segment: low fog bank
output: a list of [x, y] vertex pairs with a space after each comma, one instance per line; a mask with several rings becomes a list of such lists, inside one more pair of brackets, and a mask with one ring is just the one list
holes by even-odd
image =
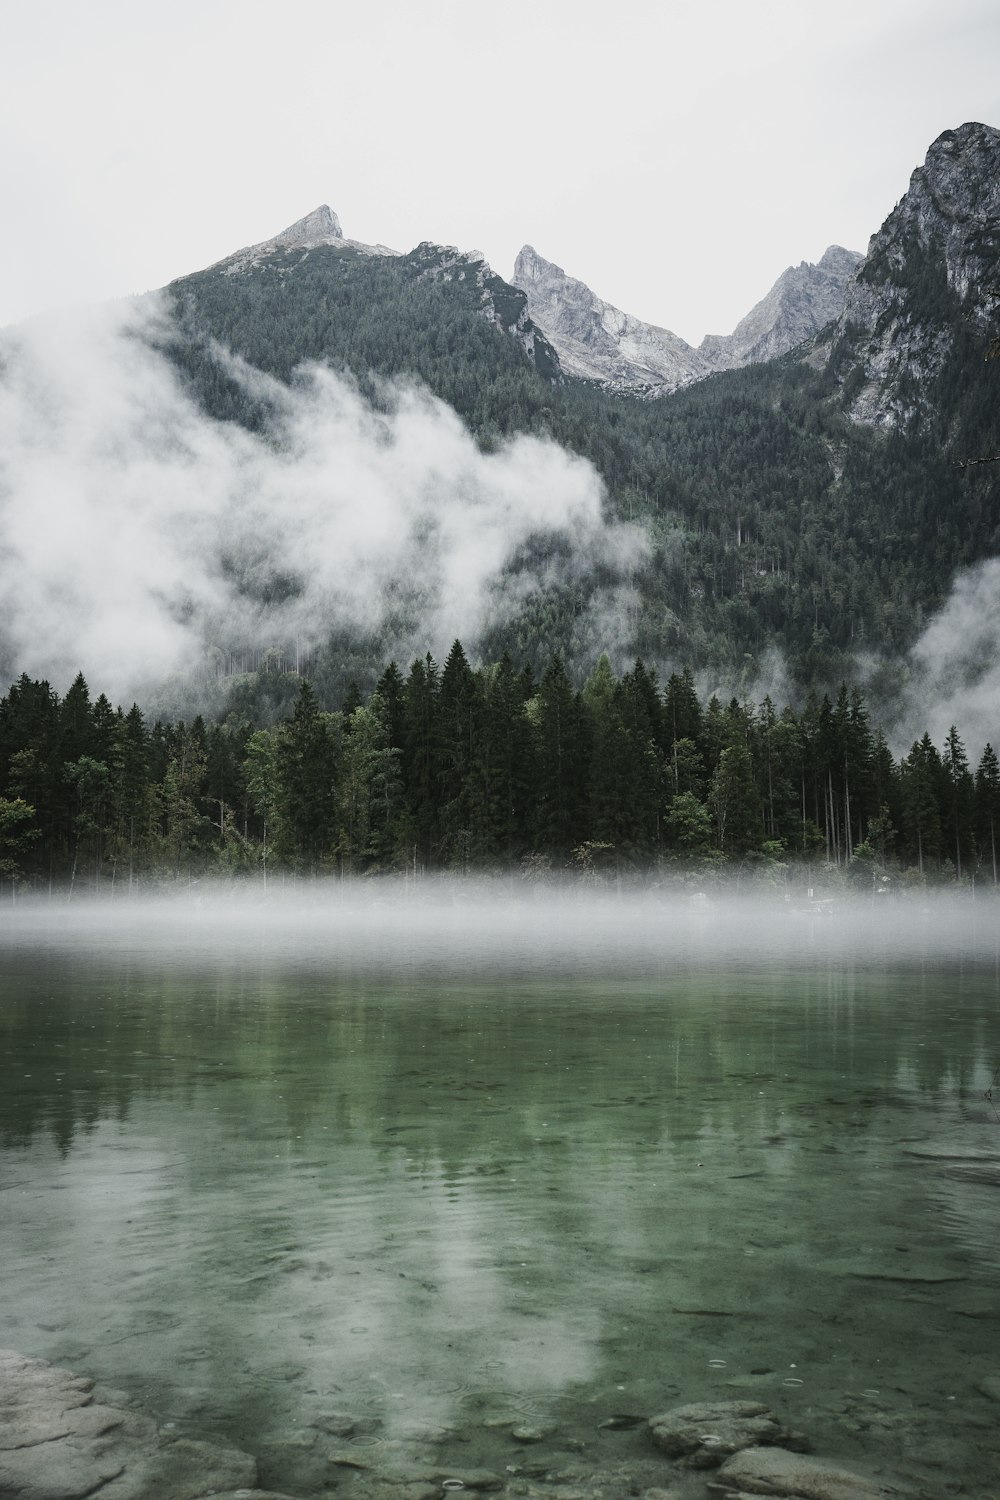
[[145, 700], [175, 673], [186, 683], [211, 680], [245, 649], [311, 652], [337, 630], [379, 641], [384, 658], [447, 650], [457, 635], [473, 646], [484, 631], [510, 623], [540, 593], [580, 586], [597, 649], [626, 652], [632, 571], [647, 557], [648, 545], [638, 528], [605, 519], [603, 483], [592, 465], [548, 441], [522, 435], [485, 454], [452, 409], [412, 382], [384, 383], [382, 412], [374, 410], [351, 380], [320, 366], [303, 367], [290, 388], [218, 350], [219, 367], [269, 414], [266, 432], [254, 433], [204, 414], [163, 351], [175, 332], [162, 297], [150, 297], [22, 325], [0, 339], [0, 598], [0, 669], [10, 681], [22, 671], [66, 688], [78, 670], [116, 701]]
[[0, 952], [45, 951], [91, 958], [148, 958], [167, 963], [249, 963], [275, 967], [318, 966], [333, 970], [449, 972], [472, 975], [668, 975], [678, 969], [780, 968], [846, 962], [867, 966], [964, 962], [1000, 966], [1000, 905], [994, 897], [930, 893], [894, 898], [787, 899], [781, 894], [718, 894], [513, 885], [510, 881], [382, 880], [375, 883], [321, 882], [186, 888], [183, 892], [111, 899], [21, 898], [0, 910]]

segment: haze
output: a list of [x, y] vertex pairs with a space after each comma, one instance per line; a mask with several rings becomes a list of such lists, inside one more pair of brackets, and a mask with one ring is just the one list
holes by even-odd
[[384, 878], [369, 882], [297, 881], [189, 887], [166, 894], [84, 900], [23, 898], [0, 909], [0, 952], [45, 949], [82, 961], [145, 960], [181, 967], [233, 963], [252, 967], [458, 976], [473, 982], [503, 975], [528, 980], [568, 976], [614, 981], [625, 977], [788, 969], [833, 964], [869, 968], [901, 962], [930, 965], [940, 961], [1000, 965], [1000, 937], [993, 900], [925, 892], [826, 900], [733, 884], [729, 891], [614, 889], [507, 881]]

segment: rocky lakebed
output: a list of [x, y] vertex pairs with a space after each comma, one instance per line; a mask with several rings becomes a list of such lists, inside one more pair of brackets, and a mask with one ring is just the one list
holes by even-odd
[[339, 1495], [351, 1500], [444, 1500], [458, 1490], [501, 1494], [526, 1500], [611, 1500], [632, 1496], [650, 1500], [738, 1500], [755, 1495], [797, 1500], [915, 1500], [966, 1489], [955, 1477], [942, 1474], [940, 1488], [932, 1490], [874, 1468], [869, 1472], [812, 1453], [808, 1435], [790, 1430], [763, 1402], [726, 1399], [674, 1406], [657, 1415], [609, 1414], [598, 1423], [600, 1437], [627, 1432], [641, 1437], [641, 1451], [616, 1460], [606, 1444], [599, 1457], [582, 1442], [496, 1412], [479, 1418], [508, 1441], [510, 1460], [494, 1470], [441, 1461], [447, 1435], [461, 1443], [461, 1435], [429, 1432], [404, 1454], [390, 1449], [377, 1457], [365, 1441], [373, 1420], [339, 1411], [290, 1436], [289, 1449], [303, 1460], [288, 1463], [296, 1484], [267, 1487], [275, 1455], [265, 1464], [221, 1438], [183, 1433], [173, 1422], [160, 1425], [125, 1393], [101, 1388], [87, 1376], [13, 1351], [0, 1351], [0, 1500], [203, 1500], [302, 1500]]

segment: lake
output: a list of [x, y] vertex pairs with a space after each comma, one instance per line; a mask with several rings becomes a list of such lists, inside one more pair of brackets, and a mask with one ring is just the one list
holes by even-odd
[[265, 1481], [300, 1493], [351, 1492], [434, 1451], [444, 1466], [491, 1468], [516, 1490], [546, 1470], [634, 1473], [639, 1489], [670, 1478], [638, 1419], [696, 1399], [761, 1399], [824, 1455], [884, 1471], [928, 1493], [996, 1483], [1000, 1310], [1000, 1082], [1000, 970], [997, 905], [810, 908], [531, 893], [350, 894], [331, 890], [89, 908], [53, 903], [5, 910], [0, 927], [0, 1344], [62, 1363], [136, 1396], [158, 1421], [225, 1436], [258, 1456]]

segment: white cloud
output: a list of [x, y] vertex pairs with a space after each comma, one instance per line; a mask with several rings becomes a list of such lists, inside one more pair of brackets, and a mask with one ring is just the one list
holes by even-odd
[[946, 603], [929, 624], [909, 653], [904, 705], [893, 739], [898, 753], [906, 754], [914, 740], [928, 732], [939, 748], [952, 725], [956, 726], [974, 765], [987, 741], [1000, 746], [1000, 559], [990, 559], [957, 575]]
[[[147, 339], [167, 332], [165, 308], [153, 298], [22, 325], [4, 347], [0, 402], [0, 588], [7, 667], [65, 683], [80, 667], [97, 687], [119, 695], [200, 663], [206, 649], [227, 644], [317, 643], [334, 624], [378, 632], [401, 604], [419, 612], [421, 632], [441, 650], [458, 634], [471, 644], [484, 626], [518, 605], [543, 579], [528, 574], [505, 586], [504, 564], [536, 532], [557, 531], [572, 542], [563, 573], [600, 559], [631, 567], [643, 553], [638, 531], [603, 520], [601, 482], [591, 466], [550, 442], [523, 436], [485, 456], [452, 410], [412, 384], [392, 387], [389, 415], [374, 412], [347, 380], [321, 367], [307, 368], [292, 390], [228, 358], [227, 369], [275, 410], [273, 430], [263, 437], [207, 418], [183, 388], [171, 364]], [[273, 579], [294, 581], [293, 596], [265, 605], [260, 594]]]

